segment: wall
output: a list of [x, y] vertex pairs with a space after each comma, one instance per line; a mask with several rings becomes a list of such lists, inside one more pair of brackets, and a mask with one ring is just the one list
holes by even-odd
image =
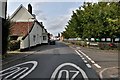
[[48, 37], [47, 33], [43, 33], [45, 34], [42, 34], [42, 36], [46, 36], [46, 40], [42, 40], [42, 43], [48, 43]]
[[[30, 35], [30, 46], [35, 46], [42, 43], [42, 27], [41, 29], [40, 25], [37, 25], [39, 24], [35, 22], [34, 26], [32, 30], [29, 35]], [[28, 42], [28, 36], [23, 40], [21, 42], [21, 46], [20, 47], [21, 49], [28, 48], [29, 47]], [[35, 39], [34, 37], [35, 35]]]
[[[46, 29], [41, 30], [43, 31], [42, 34], [42, 43], [48, 43], [48, 35], [46, 31], [44, 30]], [[43, 36], [46, 36], [46, 40], [43, 40]]]
[[27, 10], [27, 8], [26, 10], [23, 6], [22, 9], [21, 7], [18, 13], [17, 11], [17, 14], [12, 18], [11, 19], [12, 21], [19, 22], [28, 22], [28, 19], [30, 20], [29, 21], [35, 21], [31, 19], [29, 19], [29, 18], [33, 18], [33, 17]]

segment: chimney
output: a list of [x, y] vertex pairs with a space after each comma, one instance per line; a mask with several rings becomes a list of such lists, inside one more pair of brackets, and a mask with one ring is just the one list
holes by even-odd
[[31, 4], [28, 4], [28, 10], [31, 15], [32, 13], [32, 8]]

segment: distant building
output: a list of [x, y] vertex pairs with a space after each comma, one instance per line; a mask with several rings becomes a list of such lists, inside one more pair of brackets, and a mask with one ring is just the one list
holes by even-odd
[[12, 16], [10, 17], [13, 22], [13, 24], [11, 28], [10, 29], [10, 37], [11, 39], [20, 40], [20, 49], [23, 49], [34, 46], [44, 43], [48, 43], [48, 42], [47, 38], [48, 39], [47, 32], [46, 28], [45, 30], [42, 24], [36, 20], [35, 16], [36, 15], [32, 14], [32, 7], [29, 3], [28, 7], [28, 11], [23, 5], [20, 5], [18, 9], [14, 12]]

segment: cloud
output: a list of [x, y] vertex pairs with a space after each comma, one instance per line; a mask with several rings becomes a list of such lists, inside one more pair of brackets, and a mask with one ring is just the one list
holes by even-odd
[[[85, 0], [9, 0], [12, 2], [83, 2]], [[3, 0], [1, 1], [6, 1], [4, 0]]]
[[35, 6], [34, 11], [35, 15], [36, 14], [38, 21], [43, 22], [43, 24], [49, 33], [53, 33], [51, 34], [56, 35], [59, 33], [63, 32], [64, 31], [67, 24], [72, 14], [72, 11], [74, 11], [79, 8], [74, 7], [76, 6], [67, 9], [65, 14], [59, 14], [56, 16], [50, 14], [46, 14], [49, 13], [43, 10], [44, 9], [40, 10], [42, 8], [44, 8], [42, 7], [46, 4], [42, 3], [36, 3], [32, 5]]
[[72, 11], [74, 11], [78, 8], [70, 8], [67, 12], [69, 13], [65, 15], [60, 15], [53, 19], [52, 19], [45, 24], [47, 29], [48, 29], [49, 33], [50, 32], [54, 35], [56, 35], [61, 32], [64, 31], [67, 24], [70, 19], [71, 15], [72, 15]]
[[41, 21], [42, 21], [45, 20], [43, 21], [47, 20], [47, 18], [43, 11], [39, 10], [34, 10], [34, 12], [38, 20], [39, 19]]
[[55, 18], [50, 21], [49, 21], [45, 24], [47, 29], [48, 29], [49, 32], [55, 35], [56, 35], [64, 30], [65, 25], [66, 25], [69, 18], [68, 19], [68, 15], [62, 15], [64, 16], [59, 16]]
[[[96, 2], [100, 1], [105, 2], [111, 1], [112, 2], [118, 2], [120, 0], [9, 0], [11, 2], [30, 2], [28, 3], [35, 2]], [[6, 2], [7, 0], [1, 0], [2, 2]]]
[[[29, 2], [27, 3], [36, 2], [119, 2], [119, 0], [9, 0], [9, 2]], [[1, 0], [2, 2], [6, 2], [6, 0]]]

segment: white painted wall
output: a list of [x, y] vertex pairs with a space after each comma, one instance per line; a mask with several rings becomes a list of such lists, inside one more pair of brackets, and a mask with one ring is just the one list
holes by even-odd
[[29, 18], [34, 18], [27, 10], [27, 9], [22, 6], [22, 8], [20, 8], [20, 9], [17, 13], [13, 18], [11, 18], [12, 21], [19, 22], [28, 22], [28, 20], [31, 21], [35, 21]]
[[48, 43], [48, 38], [47, 34], [43, 34], [43, 36], [46, 36], [46, 40], [42, 40], [42, 43]]
[[[30, 35], [30, 46], [35, 46], [42, 43], [42, 28], [39, 24], [38, 26], [38, 23], [35, 22], [34, 27], [33, 26], [32, 30], [29, 35]], [[21, 40], [20, 49], [28, 48], [29, 47], [28, 42], [28, 36], [23, 40]], [[33, 36], [36, 36], [34, 40]]]
[[[48, 43], [48, 35], [45, 30], [44, 28], [42, 31], [42, 43]], [[46, 36], [46, 40], [43, 40], [43, 36]]]

